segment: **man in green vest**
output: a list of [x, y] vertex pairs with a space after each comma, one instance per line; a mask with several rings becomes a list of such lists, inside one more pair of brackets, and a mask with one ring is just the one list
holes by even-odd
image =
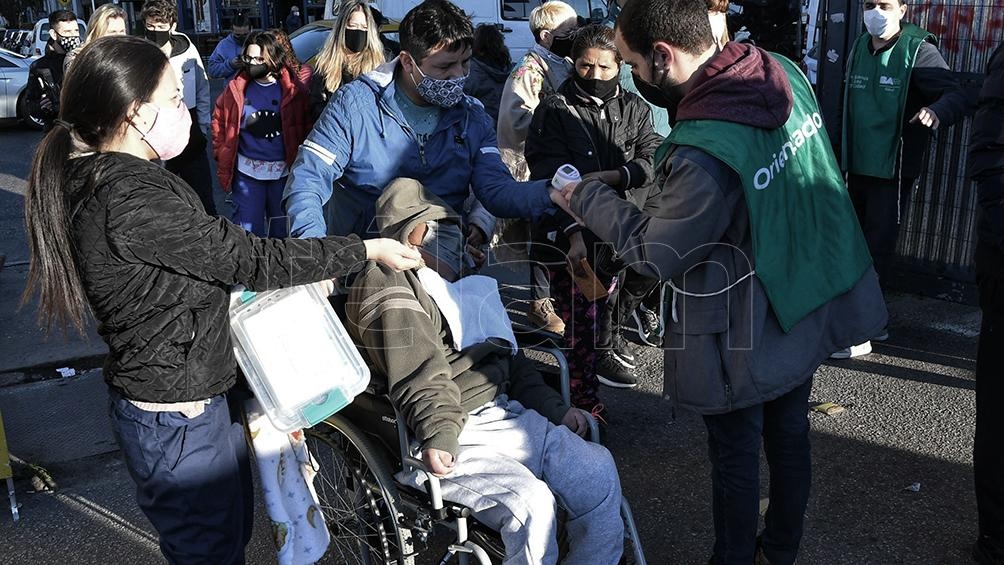
[[[674, 293], [664, 341], [665, 393], [675, 404], [701, 414], [707, 427], [712, 475], [715, 540], [712, 564], [792, 564], [796, 559], [809, 492], [811, 467], [806, 408], [815, 370], [831, 353], [867, 338], [882, 329], [888, 319], [876, 276], [809, 83], [792, 62], [747, 44], [728, 42], [720, 49], [714, 42], [705, 0], [631, 0], [618, 17], [615, 41], [643, 96], [676, 116], [675, 128], [656, 156], [656, 181], [644, 196], [641, 209], [617, 197], [616, 191], [592, 177], [552, 198], [603, 240], [613, 243], [625, 263], [644, 275], [668, 281]], [[759, 456], [763, 444], [770, 470], [770, 504], [762, 533], [757, 535], [759, 515]]]
[[[901, 221], [905, 215], [912, 191], [925, 163], [933, 130], [953, 124], [964, 117], [968, 105], [960, 85], [936, 47], [937, 39], [924, 29], [903, 21], [907, 8], [903, 0], [867, 0], [863, 3], [866, 32], [859, 37], [851, 50], [846, 83], [842, 154], [842, 166], [848, 174], [848, 189], [883, 286], [887, 285]], [[867, 342], [837, 353], [835, 358], [844, 358], [870, 353], [871, 345]], [[884, 329], [871, 339], [878, 341], [888, 340], [888, 332]]]

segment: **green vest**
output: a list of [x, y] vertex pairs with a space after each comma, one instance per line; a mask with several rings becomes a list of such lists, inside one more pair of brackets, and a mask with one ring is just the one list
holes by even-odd
[[717, 120], [690, 120], [678, 122], [656, 154], [656, 163], [661, 164], [672, 145], [694, 146], [729, 165], [740, 176], [749, 213], [755, 270], [782, 329], [786, 332], [810, 313], [853, 287], [871, 264], [871, 258], [825, 130], [815, 97], [806, 78], [790, 60], [774, 54], [785, 70], [792, 88], [794, 104], [790, 117], [783, 127], [771, 130]]
[[890, 179], [895, 177], [902, 141], [901, 136], [909, 84], [917, 53], [922, 43], [927, 40], [937, 41], [934, 35], [915, 25], [903, 22], [900, 36], [892, 47], [874, 56], [869, 49], [870, 35], [865, 33], [856, 42], [850, 55], [845, 91], [842, 149], [842, 162], [844, 169], [854, 174]]

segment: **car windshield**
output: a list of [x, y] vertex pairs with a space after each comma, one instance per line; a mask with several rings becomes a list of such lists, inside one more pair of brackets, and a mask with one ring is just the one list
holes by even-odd
[[314, 27], [312, 28], [305, 28], [301, 32], [290, 38], [293, 49], [299, 61], [306, 62], [317, 54], [321, 49], [331, 30], [326, 27]]

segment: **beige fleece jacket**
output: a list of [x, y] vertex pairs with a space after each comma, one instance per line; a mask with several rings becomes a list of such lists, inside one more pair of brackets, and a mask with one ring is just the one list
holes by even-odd
[[[524, 148], [534, 111], [543, 99], [556, 92], [569, 76], [572, 71], [572, 63], [567, 59], [560, 58], [538, 45], [534, 45], [515, 68], [505, 84], [499, 108], [499, 115], [497, 127], [498, 145], [501, 150], [511, 152], [519, 161], [523, 161]], [[510, 169], [526, 169], [518, 165], [510, 165]]]

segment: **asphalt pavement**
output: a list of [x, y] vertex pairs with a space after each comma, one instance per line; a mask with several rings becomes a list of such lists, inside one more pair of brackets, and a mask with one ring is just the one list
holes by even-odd
[[[810, 411], [815, 472], [800, 564], [965, 564], [976, 530], [971, 458], [974, 406], [973, 374], [979, 312], [971, 307], [904, 295], [890, 296], [891, 339], [865, 358], [824, 364], [816, 374], [811, 402], [839, 402], [847, 411], [833, 417]], [[27, 259], [22, 213], [24, 184], [37, 133], [0, 125], [0, 253], [7, 254], [7, 265], [0, 274], [0, 407], [8, 421], [7, 431], [14, 455], [32, 453], [31, 462], [44, 464], [59, 486], [54, 492], [30, 493], [31, 485], [22, 479], [16, 482], [22, 520], [14, 525], [0, 504], [0, 563], [50, 564], [161, 563], [153, 530], [135, 505], [130, 478], [108, 438], [100, 371], [95, 370], [104, 348], [91, 329], [86, 337], [46, 336], [34, 326], [32, 304], [17, 312]], [[704, 428], [698, 416], [675, 410], [662, 396], [662, 352], [636, 346], [642, 383], [637, 389], [601, 391], [611, 416], [607, 444], [618, 462], [625, 493], [631, 502], [650, 564], [704, 564], [712, 547], [709, 469]], [[258, 505], [254, 537], [248, 551], [249, 564], [275, 563], [265, 511]], [[74, 377], [54, 379], [56, 367], [73, 366], [81, 372]], [[766, 502], [768, 484], [765, 465], [761, 481]], [[422, 562], [438, 562], [429, 553]]]

